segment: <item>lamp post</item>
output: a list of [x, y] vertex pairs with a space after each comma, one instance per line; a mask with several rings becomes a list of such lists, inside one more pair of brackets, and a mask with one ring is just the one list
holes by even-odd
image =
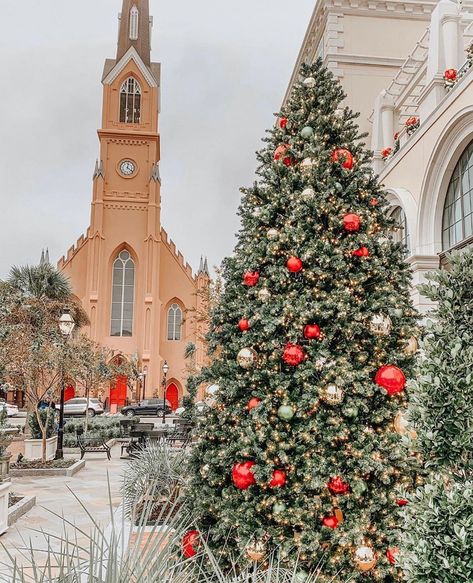
[[142, 390], [142, 396], [140, 393], [138, 400], [139, 401], [146, 398], [146, 384], [147, 368], [145, 367], [139, 376]]
[[163, 377], [162, 383], [163, 389], [163, 406], [162, 419], [162, 423], [165, 424], [166, 420], [166, 387], [167, 375], [169, 371], [169, 366], [166, 360], [165, 360], [162, 367]]
[[65, 388], [65, 379], [64, 362], [66, 349], [66, 345], [71, 336], [75, 326], [75, 323], [70, 313], [70, 309], [65, 309], [59, 320], [59, 329], [64, 338], [63, 353], [61, 368], [61, 385], [60, 408], [60, 412], [58, 432], [58, 439], [55, 459], [63, 459], [63, 446], [64, 424], [64, 410]]

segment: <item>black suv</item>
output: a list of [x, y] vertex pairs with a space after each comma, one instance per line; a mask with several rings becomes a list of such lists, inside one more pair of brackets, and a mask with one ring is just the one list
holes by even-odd
[[134, 404], [124, 407], [121, 411], [122, 414], [130, 417], [137, 415], [138, 416], [146, 416], [144, 415], [157, 416], [162, 415], [164, 406], [166, 410], [165, 413], [168, 414], [172, 413], [171, 403], [166, 399], [149, 399], [139, 402], [141, 403]]

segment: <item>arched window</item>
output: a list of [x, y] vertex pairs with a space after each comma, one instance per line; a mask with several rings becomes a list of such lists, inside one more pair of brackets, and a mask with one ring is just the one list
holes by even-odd
[[132, 336], [133, 324], [134, 298], [135, 272], [135, 265], [128, 251], [122, 250], [113, 264], [112, 293], [111, 335], [112, 336]]
[[392, 232], [394, 242], [404, 244], [406, 247], [408, 252], [410, 252], [410, 240], [407, 222], [407, 218], [404, 209], [400, 206], [395, 206], [392, 210], [389, 216], [395, 221], [396, 225]]
[[137, 80], [130, 76], [122, 85], [120, 92], [120, 123], [140, 123], [141, 115], [141, 88]]
[[473, 236], [473, 142], [471, 142], [462, 155], [454, 170], [449, 184], [444, 208], [443, 219], [442, 238], [443, 250], [447, 251], [455, 247], [463, 246], [461, 244]]
[[178, 304], [172, 304], [168, 311], [168, 324], [167, 339], [170, 341], [181, 341], [182, 317], [182, 311]]
[[130, 40], [138, 40], [139, 28], [139, 13], [138, 9], [135, 4], [130, 11], [130, 27], [129, 36]]

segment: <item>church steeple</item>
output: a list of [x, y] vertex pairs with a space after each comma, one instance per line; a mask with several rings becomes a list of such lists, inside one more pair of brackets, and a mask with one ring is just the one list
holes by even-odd
[[117, 55], [117, 63], [122, 58], [132, 45], [137, 51], [144, 63], [149, 67], [151, 63], [151, 33], [152, 19], [149, 12], [149, 0], [123, 0], [122, 11], [119, 18], [120, 22]]

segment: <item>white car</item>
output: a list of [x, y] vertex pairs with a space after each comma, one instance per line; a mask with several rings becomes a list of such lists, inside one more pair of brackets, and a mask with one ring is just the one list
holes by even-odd
[[4, 399], [0, 399], [0, 407], [4, 409], [6, 409], [8, 417], [12, 417], [18, 415], [19, 411], [18, 406], [13, 404], [7, 403]]
[[[90, 398], [87, 402], [87, 398], [73, 398], [65, 402], [64, 407], [64, 416], [85, 416], [88, 410], [88, 417], [93, 417], [96, 415], [100, 415], [104, 413], [103, 404], [96, 398]], [[56, 410], [60, 412], [60, 404], [56, 404]]]

